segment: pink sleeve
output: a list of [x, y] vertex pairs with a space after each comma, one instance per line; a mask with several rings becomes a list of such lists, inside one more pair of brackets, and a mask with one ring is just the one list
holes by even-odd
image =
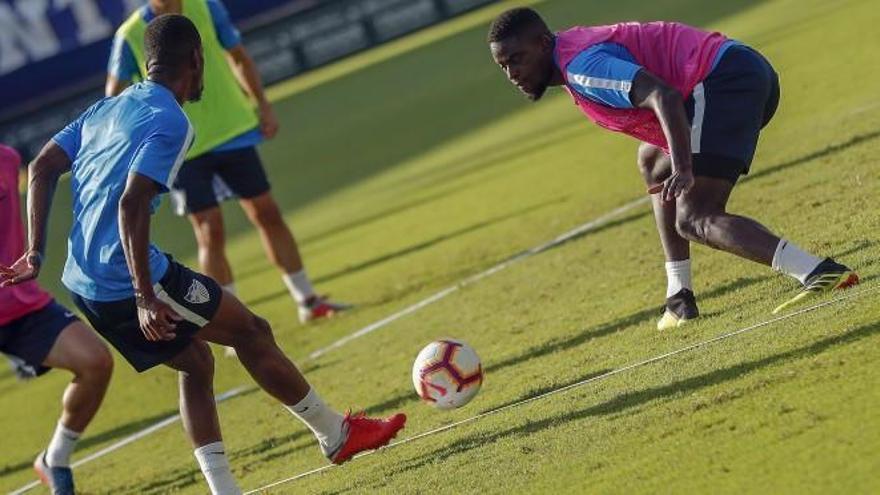
[[21, 157], [19, 153], [13, 148], [6, 145], [0, 144], [0, 163], [4, 164], [10, 163], [16, 167], [20, 167], [21, 163]]

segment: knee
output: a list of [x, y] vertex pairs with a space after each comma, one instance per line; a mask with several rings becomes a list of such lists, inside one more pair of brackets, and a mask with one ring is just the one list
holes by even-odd
[[185, 366], [182, 366], [180, 370], [182, 377], [187, 379], [204, 381], [208, 383], [212, 383], [214, 372], [214, 360], [212, 352], [206, 343], [199, 341], [193, 341]]
[[284, 224], [280, 210], [276, 203], [272, 199], [256, 203], [248, 211], [250, 219], [253, 223], [261, 227], [266, 228], [280, 227]]
[[642, 176], [646, 184], [652, 185], [663, 181], [665, 173], [664, 160], [668, 159], [662, 149], [646, 143], [642, 143], [639, 148], [637, 155], [637, 165]]
[[114, 362], [112, 356], [106, 346], [100, 345], [99, 348], [92, 352], [84, 362], [80, 373], [84, 378], [100, 382], [108, 382], [112, 374], [114, 366]]
[[198, 242], [200, 248], [212, 250], [215, 249], [222, 249], [225, 242], [225, 233], [223, 224], [220, 218], [209, 217], [197, 220], [196, 225], [196, 235]]
[[676, 229], [680, 236], [688, 240], [696, 242], [705, 243], [707, 239], [707, 232], [711, 221], [711, 217], [691, 210], [686, 210], [677, 212], [675, 225]]
[[257, 345], [262, 345], [268, 342], [274, 342], [274, 338], [270, 324], [264, 319], [253, 314], [243, 325], [240, 331], [236, 333], [236, 340], [235, 347], [245, 347]]

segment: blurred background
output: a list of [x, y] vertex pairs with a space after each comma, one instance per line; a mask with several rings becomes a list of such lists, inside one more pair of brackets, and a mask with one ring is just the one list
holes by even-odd
[[[147, 0], [0, 0], [0, 142], [15, 147], [28, 161], [51, 136], [74, 116], [103, 95], [103, 86], [112, 38], [117, 27], [131, 12], [145, 4]], [[242, 32], [245, 45], [257, 63], [265, 84], [274, 83], [452, 17], [495, 0], [223, 0], [235, 24]]]

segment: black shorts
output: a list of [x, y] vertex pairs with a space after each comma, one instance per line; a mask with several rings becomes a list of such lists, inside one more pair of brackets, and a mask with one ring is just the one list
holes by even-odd
[[140, 373], [168, 361], [186, 348], [195, 334], [214, 317], [219, 307], [223, 291], [213, 279], [195, 272], [176, 262], [169, 256], [169, 269], [154, 288], [157, 296], [172, 307], [184, 320], [177, 323], [176, 337], [169, 341], [148, 341], [140, 329], [135, 298], [109, 302], [92, 301], [72, 293], [73, 301], [100, 334]]
[[748, 173], [755, 153], [761, 129], [771, 120], [778, 106], [780, 91], [778, 76], [767, 60], [755, 50], [743, 45], [735, 45], [728, 48], [708, 77], [697, 86], [686, 102], [686, 109], [691, 125], [691, 143], [694, 175], [726, 179], [735, 183], [740, 176]]
[[252, 198], [270, 191], [270, 185], [256, 147], [247, 147], [233, 150], [206, 153], [195, 158], [184, 162], [177, 176], [172, 193], [176, 213], [180, 215], [196, 213], [218, 206], [221, 201], [231, 198]]
[[74, 314], [53, 300], [46, 306], [4, 325], [0, 325], [0, 352], [7, 354], [19, 370], [29, 376], [40, 376], [51, 368], [42, 365], [62, 331], [71, 324], [79, 320]]

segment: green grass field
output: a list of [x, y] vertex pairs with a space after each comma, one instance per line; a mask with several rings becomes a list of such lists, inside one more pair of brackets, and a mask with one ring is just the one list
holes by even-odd
[[[642, 205], [592, 233], [509, 267], [321, 358], [308, 362], [308, 353], [644, 194], [635, 166], [635, 141], [601, 131], [587, 122], [560, 90], [533, 106], [520, 97], [491, 61], [483, 41], [488, 20], [512, 3], [503, 2], [273, 88], [284, 132], [262, 149], [276, 193], [302, 245], [307, 264], [320, 289], [359, 306], [352, 313], [305, 328], [295, 323], [295, 308], [237, 206], [226, 205], [229, 248], [243, 299], [273, 324], [279, 342], [331, 404], [383, 414], [402, 409], [410, 417], [404, 438], [636, 362], [768, 320], [773, 306], [796, 289], [792, 282], [766, 269], [705, 248], [695, 248], [695, 284], [706, 319], [678, 331], [660, 334], [653, 328], [664, 293], [663, 259], [649, 209]], [[880, 294], [876, 291], [597, 382], [514, 408], [273, 489], [273, 493], [880, 493], [880, 375]], [[797, 0], [707, 2], [688, 0], [594, 2], [548, 0], [534, 3], [556, 27], [630, 19], [675, 19], [721, 30], [762, 50], [780, 71], [783, 95], [780, 111], [763, 136], [751, 176], [735, 190], [730, 209], [753, 216], [807, 248], [841, 258], [858, 269], [869, 292], [878, 284], [880, 248], [880, 106], [877, 95], [880, 12], [872, 0], [831, 1]], [[226, 401], [219, 407], [228, 452], [243, 489], [251, 489], [325, 464], [307, 429], [260, 391]], [[179, 423], [76, 470], [82, 493], [205, 493], [206, 488]], [[0, 490], [10, 491], [33, 479], [29, 464], [51, 435], [68, 375], [59, 371], [23, 386], [4, 371], [0, 377]], [[74, 457], [80, 458], [176, 412], [176, 376], [161, 368], [138, 376], [119, 358], [109, 396]], [[418, 402], [410, 381], [411, 361], [425, 343], [445, 335], [465, 339], [479, 351], [488, 374], [482, 391], [470, 405], [452, 412], [438, 412]], [[153, 220], [158, 244], [192, 264], [194, 245], [187, 223], [166, 210]], [[57, 292], [69, 207], [62, 191], [56, 202], [55, 234], [43, 283]], [[238, 362], [217, 355], [216, 392], [251, 382]]]

